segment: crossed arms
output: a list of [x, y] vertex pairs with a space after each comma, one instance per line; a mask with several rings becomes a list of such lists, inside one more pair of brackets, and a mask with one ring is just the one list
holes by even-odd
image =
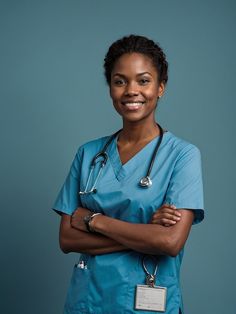
[[64, 214], [62, 214], [60, 228], [59, 240], [61, 249], [65, 253], [73, 252], [84, 253], [95, 255], [127, 250], [132, 250], [147, 254], [176, 256], [184, 245], [188, 237], [194, 217], [193, 210], [179, 209], [177, 210], [173, 205], [163, 204], [153, 215], [149, 224], [139, 224], [126, 222], [103, 215], [99, 215], [93, 218], [92, 222], [92, 227], [97, 233], [88, 233], [83, 219], [90, 211], [85, 208], [79, 207], [72, 216]]

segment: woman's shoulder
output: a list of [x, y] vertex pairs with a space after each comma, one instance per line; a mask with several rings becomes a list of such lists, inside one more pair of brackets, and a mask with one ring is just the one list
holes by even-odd
[[169, 150], [176, 153], [176, 155], [181, 156], [181, 155], [190, 154], [195, 154], [200, 155], [200, 150], [198, 146], [187, 139], [185, 139], [176, 135], [170, 131], [167, 131], [168, 134], [166, 143]]
[[90, 140], [82, 144], [78, 147], [77, 154], [82, 155], [86, 154], [84, 153], [94, 154], [102, 150], [105, 144], [108, 140], [111, 135], [108, 135], [104, 136]]

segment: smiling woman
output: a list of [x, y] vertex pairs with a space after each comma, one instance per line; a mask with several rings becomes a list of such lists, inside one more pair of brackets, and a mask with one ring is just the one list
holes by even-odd
[[83, 253], [74, 268], [64, 308], [64, 313], [94, 313], [99, 314], [140, 313], [161, 313], [174, 314], [183, 313], [183, 307], [179, 281], [180, 267], [183, 255], [183, 249], [192, 225], [201, 221], [204, 217], [201, 159], [199, 150], [196, 146], [177, 137], [169, 131], [162, 128], [155, 120], [155, 111], [160, 97], [164, 94], [168, 76], [168, 64], [164, 53], [158, 44], [143, 36], [131, 35], [119, 40], [112, 44], [108, 51], [104, 61], [105, 74], [114, 108], [122, 118], [123, 128], [112, 135], [93, 140], [80, 146], [64, 183], [53, 206], [54, 210], [61, 215], [60, 244], [62, 251], [66, 253], [72, 252]]
[[146, 119], [155, 124], [155, 118], [154, 118], [157, 99], [163, 95], [165, 86], [163, 82], [159, 82], [157, 71], [149, 57], [146, 56], [140, 53], [126, 53], [121, 56], [115, 64], [111, 74], [110, 93], [115, 108], [119, 114], [123, 117], [123, 121], [130, 121], [130, 118], [133, 122], [136, 120]]

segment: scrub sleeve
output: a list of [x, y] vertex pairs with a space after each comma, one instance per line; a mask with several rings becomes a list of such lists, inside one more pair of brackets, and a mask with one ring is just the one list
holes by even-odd
[[79, 191], [80, 172], [81, 160], [80, 151], [79, 148], [71, 165], [69, 172], [63, 185], [60, 190], [52, 208], [54, 211], [61, 215], [63, 213], [70, 215], [80, 206], [81, 206], [80, 198], [78, 193]]
[[202, 171], [201, 156], [200, 151], [194, 144], [190, 144], [183, 149], [176, 160], [175, 166], [172, 174], [170, 180], [166, 194], [165, 203], [174, 204], [177, 208], [186, 209], [190, 209], [194, 211], [194, 219], [193, 224], [196, 224], [200, 222], [204, 219], [204, 209], [203, 190]]

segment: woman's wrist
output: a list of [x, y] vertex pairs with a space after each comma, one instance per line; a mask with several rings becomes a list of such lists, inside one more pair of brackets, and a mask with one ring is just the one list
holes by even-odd
[[97, 228], [97, 224], [100, 219], [104, 218], [104, 215], [101, 213], [98, 214], [100, 215], [94, 215], [90, 221], [89, 223], [89, 227], [91, 231], [89, 232], [99, 232]]
[[83, 220], [84, 220], [85, 225], [88, 232], [93, 233], [97, 231], [94, 228], [94, 219], [96, 219], [96, 217], [102, 215], [101, 213], [91, 212], [89, 215], [85, 216]]

